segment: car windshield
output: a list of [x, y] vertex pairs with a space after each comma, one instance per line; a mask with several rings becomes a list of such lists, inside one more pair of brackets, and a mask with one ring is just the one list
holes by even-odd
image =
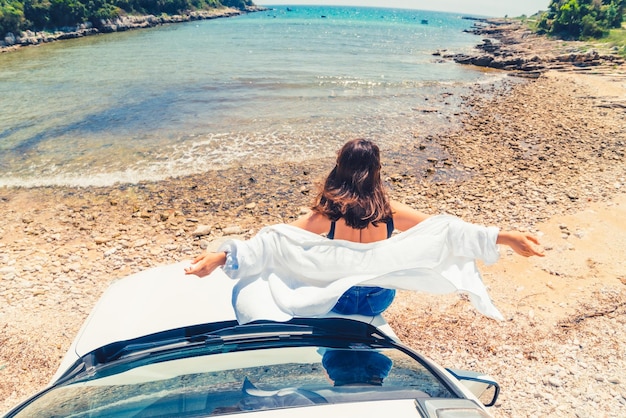
[[212, 350], [179, 350], [157, 355], [142, 355], [106, 367], [94, 373], [79, 375], [60, 386], [46, 392], [15, 415], [19, 417], [52, 417], [134, 416], [147, 417], [217, 415], [245, 411], [338, 403], [429, 397], [456, 397], [426, 365], [397, 348], [374, 347], [363, 344], [332, 345], [328, 344], [304, 345], [299, 346], [275, 344], [265, 347], [227, 352]]

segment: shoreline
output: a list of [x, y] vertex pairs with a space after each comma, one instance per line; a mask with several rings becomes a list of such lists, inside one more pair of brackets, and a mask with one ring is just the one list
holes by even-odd
[[0, 40], [0, 54], [16, 51], [24, 47], [37, 46], [52, 42], [118, 32], [155, 27], [170, 24], [230, 17], [267, 10], [266, 8], [259, 6], [254, 7], [248, 7], [244, 10], [228, 7], [216, 9], [192, 11], [188, 13], [179, 15], [163, 15], [159, 16], [149, 15], [127, 15], [103, 22], [101, 28], [96, 28], [88, 24], [82, 24], [70, 30], [41, 31], [35, 32], [29, 30], [13, 37], [13, 43], [8, 45]]
[[434, 55], [453, 60], [457, 63], [508, 71], [509, 75], [527, 78], [536, 78], [548, 71], [557, 71], [620, 75], [619, 67], [623, 66], [626, 62], [625, 58], [619, 55], [613, 50], [601, 45], [600, 41], [595, 42], [597, 47], [589, 49], [589, 43], [580, 41], [564, 41], [533, 33], [520, 20], [498, 19], [483, 19], [477, 21], [472, 29], [466, 32], [483, 37], [482, 42], [476, 46], [477, 51], [472, 54], [449, 54], [445, 51], [436, 51]]
[[[385, 315], [402, 341], [447, 366], [479, 370], [494, 376], [502, 385], [503, 395], [492, 411], [498, 417], [543, 416], [569, 417], [574, 409], [582, 416], [618, 416], [626, 405], [626, 381], [620, 372], [626, 369], [626, 293], [622, 255], [626, 250], [626, 181], [624, 109], [607, 105], [626, 95], [626, 83], [620, 74], [615, 75], [543, 70], [540, 75], [496, 90], [491, 86], [479, 86], [458, 116], [462, 126], [435, 136], [416, 136], [413, 148], [383, 150], [383, 172], [391, 197], [429, 213], [450, 213], [472, 222], [528, 230], [539, 235], [548, 252], [544, 259], [523, 259], [503, 251], [502, 258], [495, 266], [479, 266], [492, 298], [507, 319], [499, 323], [480, 316], [463, 297], [401, 293]], [[0, 328], [0, 412], [44, 387], [96, 300], [114, 279], [150, 267], [185, 260], [227, 237], [249, 237], [264, 225], [294, 220], [315, 195], [315, 183], [332, 167], [333, 159], [312, 159], [307, 162], [232, 168], [161, 181], [109, 187], [0, 188], [0, 280]], [[463, 173], [462, 180], [441, 181], [456, 172]], [[427, 155], [430, 166], [417, 165]], [[437, 154], [442, 146], [446, 156]]]

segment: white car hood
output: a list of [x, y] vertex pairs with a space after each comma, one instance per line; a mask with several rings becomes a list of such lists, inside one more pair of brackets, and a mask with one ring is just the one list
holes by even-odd
[[[50, 383], [54, 383], [58, 378], [82, 356], [94, 350], [115, 342], [128, 340], [163, 331], [182, 327], [208, 323], [235, 320], [236, 316], [232, 304], [232, 290], [237, 281], [229, 278], [219, 267], [207, 277], [201, 278], [184, 274], [184, 268], [190, 265], [189, 260], [179, 263], [152, 268], [117, 280], [106, 290], [89, 315], [66, 354]], [[397, 341], [397, 337], [382, 316], [370, 317], [354, 315], [349, 318], [372, 324]], [[343, 317], [332, 313], [325, 317]]]
[[116, 281], [107, 289], [94, 308], [80, 330], [52, 380], [53, 383], [80, 357], [96, 349], [114, 342], [127, 340], [170, 329], [212, 322], [235, 320], [235, 315], [231, 301], [234, 281], [227, 277], [220, 268], [205, 278], [184, 275], [184, 268], [191, 264], [187, 261], [146, 270]]

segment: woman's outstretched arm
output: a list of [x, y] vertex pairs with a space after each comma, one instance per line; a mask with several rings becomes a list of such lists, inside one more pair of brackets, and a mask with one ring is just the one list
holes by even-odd
[[537, 238], [531, 234], [515, 231], [500, 231], [496, 243], [506, 245], [513, 249], [517, 253], [525, 257], [536, 256], [543, 257], [544, 253]]
[[[194, 259], [191, 266], [185, 269], [185, 274], [190, 275], [195, 275], [200, 277], [204, 277], [210, 274], [217, 268], [225, 265], [226, 261], [226, 253], [222, 252], [211, 252], [205, 251]], [[306, 215], [291, 223], [291, 225], [304, 229], [308, 231], [320, 234], [327, 231], [331, 222], [321, 215], [314, 212], [311, 212]]]
[[185, 268], [185, 274], [190, 275], [195, 275], [199, 277], [207, 276], [217, 268], [224, 265], [226, 262], [226, 252], [205, 252], [197, 256], [192, 262], [192, 266]]
[[[531, 234], [514, 231], [500, 231], [498, 235], [496, 243], [508, 246], [513, 249], [516, 253], [526, 257], [535, 256], [545, 256], [537, 238]], [[394, 224], [397, 230], [404, 231], [413, 227], [431, 216], [427, 214], [418, 211], [405, 204], [393, 200], [391, 203], [394, 219]]]
[[431, 216], [422, 212], [418, 211], [407, 205], [396, 201], [390, 201], [395, 229], [399, 231], [405, 231], [420, 223]]

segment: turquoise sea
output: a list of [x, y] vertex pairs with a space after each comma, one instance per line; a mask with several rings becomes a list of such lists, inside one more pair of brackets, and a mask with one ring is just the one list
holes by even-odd
[[463, 31], [474, 23], [455, 14], [407, 10], [346, 7], [282, 6], [238, 17], [192, 22], [52, 43], [0, 55], [0, 186], [74, 185], [85, 186], [154, 180], [234, 165], [281, 161], [296, 161], [315, 156], [331, 156], [346, 139], [362, 136], [376, 140], [383, 148], [411, 141], [415, 132], [435, 132], [452, 124], [463, 94], [475, 83], [490, 83], [498, 76], [437, 59], [432, 53], [443, 49], [453, 52], [466, 52], [481, 40]]

